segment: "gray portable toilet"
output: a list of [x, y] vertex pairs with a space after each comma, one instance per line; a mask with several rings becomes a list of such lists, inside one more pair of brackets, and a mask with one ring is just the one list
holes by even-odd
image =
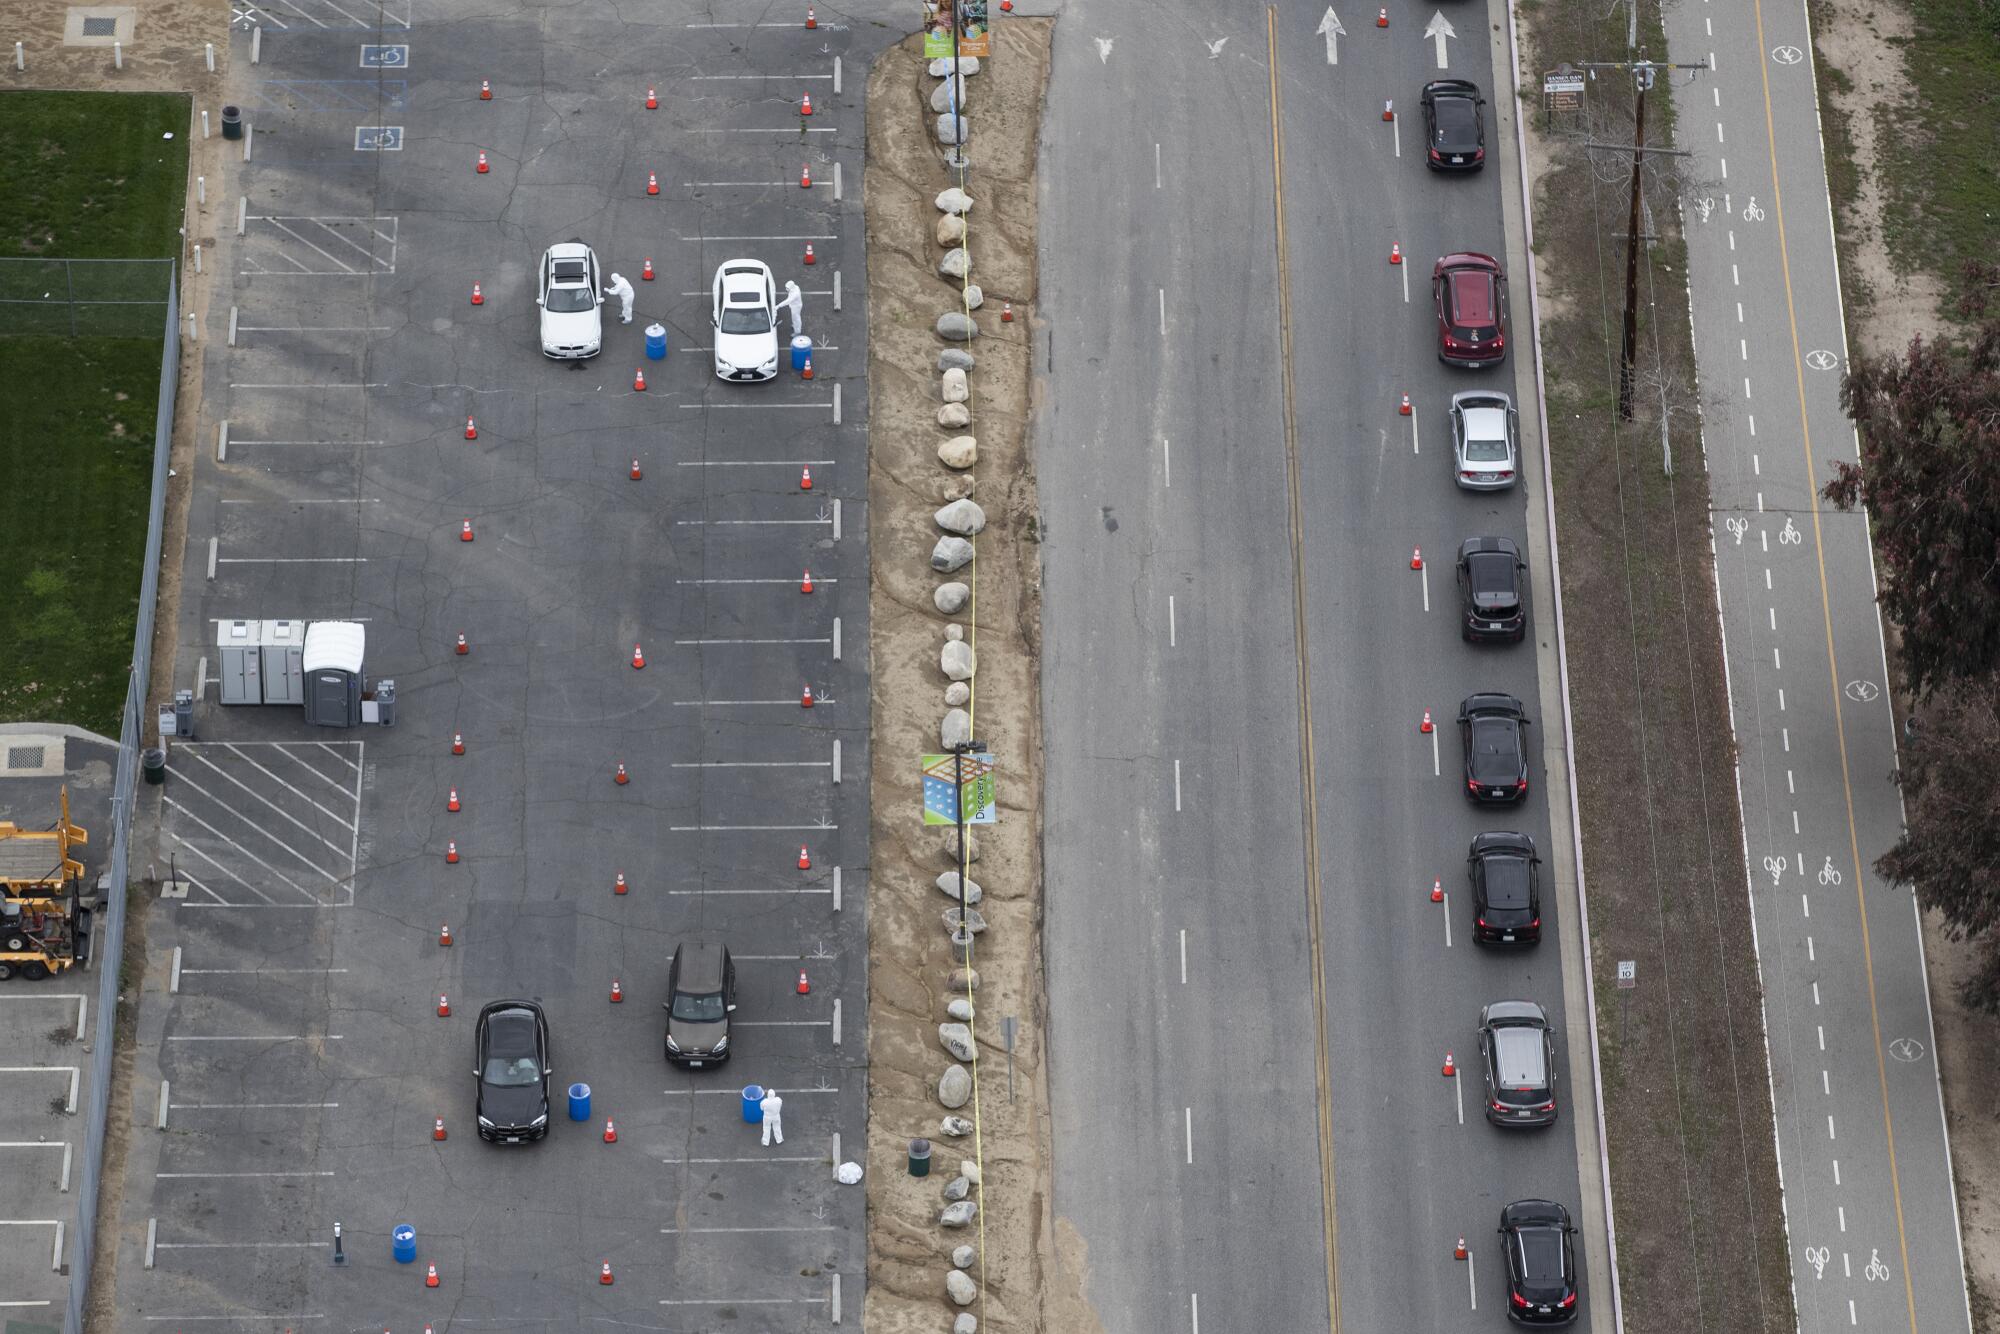
[[297, 705], [303, 703], [303, 653], [307, 623], [301, 620], [265, 620], [263, 624], [261, 649], [263, 703]]
[[218, 623], [217, 639], [220, 682], [220, 702], [225, 705], [264, 703], [262, 681], [262, 656], [263, 622], [254, 620], [225, 620]]
[[324, 621], [311, 623], [306, 632], [302, 657], [305, 719], [310, 724], [335, 727], [350, 727], [360, 724], [364, 674], [365, 629], [360, 623]]

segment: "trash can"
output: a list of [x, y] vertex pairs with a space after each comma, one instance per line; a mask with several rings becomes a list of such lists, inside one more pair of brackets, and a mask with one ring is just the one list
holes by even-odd
[[932, 1147], [931, 1142], [924, 1138], [916, 1138], [909, 1141], [908, 1148], [908, 1173], [913, 1177], [927, 1177], [930, 1171]]
[[762, 1086], [752, 1084], [743, 1088], [741, 1095], [741, 1112], [743, 1121], [752, 1124], [760, 1124], [762, 1119], [761, 1102], [765, 1092]]
[[395, 725], [395, 683], [393, 679], [384, 679], [377, 682], [375, 690], [378, 718], [379, 724], [386, 727]]
[[416, 1257], [416, 1232], [412, 1226], [405, 1224], [399, 1224], [392, 1229], [392, 1256], [398, 1264], [412, 1264]]
[[166, 753], [162, 748], [154, 747], [143, 751], [141, 757], [142, 770], [146, 784], [158, 786], [164, 782], [166, 766]]
[[813, 344], [811, 336], [800, 333], [792, 338], [790, 345], [791, 368], [796, 372], [803, 371], [805, 364], [809, 359]]
[[651, 360], [659, 361], [665, 358], [667, 351], [667, 339], [665, 327], [657, 322], [647, 326], [644, 332], [646, 357]]
[[223, 105], [220, 115], [222, 134], [225, 140], [240, 140], [243, 136], [243, 128], [240, 107], [233, 105]]
[[569, 1085], [568, 1096], [569, 1117], [574, 1122], [586, 1122], [590, 1119], [591, 1109], [591, 1089], [586, 1083], [579, 1082]]

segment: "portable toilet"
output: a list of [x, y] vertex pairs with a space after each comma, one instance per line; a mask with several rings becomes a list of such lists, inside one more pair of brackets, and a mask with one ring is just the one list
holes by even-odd
[[364, 674], [365, 629], [360, 623], [323, 621], [312, 623], [306, 630], [302, 659], [305, 718], [309, 724], [336, 727], [351, 727], [360, 724]]
[[225, 620], [218, 623], [217, 638], [220, 693], [220, 702], [225, 705], [264, 703], [262, 680], [262, 646], [264, 622], [255, 620]]
[[268, 620], [263, 623], [261, 650], [263, 703], [296, 705], [303, 703], [303, 653], [307, 623], [302, 620]]

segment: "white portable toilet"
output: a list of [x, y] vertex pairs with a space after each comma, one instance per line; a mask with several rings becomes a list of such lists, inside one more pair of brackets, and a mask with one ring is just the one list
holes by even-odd
[[265, 620], [263, 624], [261, 656], [263, 703], [297, 705], [303, 703], [303, 648], [307, 623], [301, 620]]
[[306, 631], [302, 661], [304, 680], [304, 710], [308, 724], [336, 727], [351, 727], [360, 724], [364, 675], [365, 629], [360, 623], [325, 621], [312, 623]]
[[256, 620], [225, 620], [218, 623], [217, 636], [220, 700], [225, 705], [264, 703], [261, 668], [264, 622]]

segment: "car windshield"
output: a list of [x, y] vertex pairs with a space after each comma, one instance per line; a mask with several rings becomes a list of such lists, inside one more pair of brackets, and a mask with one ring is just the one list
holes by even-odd
[[674, 997], [670, 1011], [672, 1019], [692, 1023], [714, 1023], [722, 1021], [726, 1015], [725, 1001], [720, 993], [697, 994], [679, 993]]
[[725, 306], [720, 323], [720, 332], [732, 335], [755, 335], [770, 332], [773, 327], [772, 318], [762, 305], [751, 306]]
[[594, 306], [593, 294], [587, 286], [550, 287], [545, 299], [545, 310], [554, 313], [579, 313], [591, 310]]
[[1487, 904], [1494, 909], [1527, 909], [1530, 905], [1530, 877], [1528, 864], [1519, 858], [1511, 856], [1489, 857], [1483, 864]]
[[539, 1082], [542, 1074], [539, 1064], [533, 1056], [527, 1055], [511, 1057], [492, 1054], [486, 1061], [483, 1077], [485, 1084], [496, 1087], [529, 1087]]

